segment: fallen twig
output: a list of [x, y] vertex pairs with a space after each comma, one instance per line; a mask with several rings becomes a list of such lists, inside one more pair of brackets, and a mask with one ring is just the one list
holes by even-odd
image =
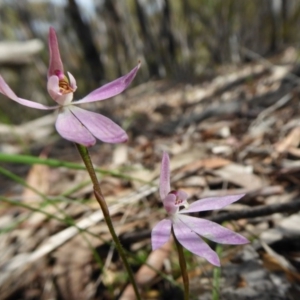
[[[266, 216], [276, 213], [280, 212], [280, 213], [300, 210], [300, 199], [297, 199], [287, 203], [272, 204], [270, 205], [264, 205], [249, 209], [239, 211], [235, 211], [227, 213], [223, 213], [213, 216], [206, 218], [217, 223], [221, 223], [225, 221], [230, 221], [242, 219], [248, 219], [257, 217]], [[124, 243], [128, 242], [137, 241], [139, 237], [142, 239], [149, 238], [151, 234], [151, 229], [147, 230], [144, 230], [140, 235], [138, 234], [133, 235], [132, 233], [125, 233], [121, 239]]]
[[286, 203], [283, 203], [267, 205], [260, 206], [253, 208], [245, 210], [232, 212], [228, 213], [224, 213], [208, 218], [210, 220], [219, 223], [221, 223], [225, 221], [236, 220], [246, 218], [252, 218], [269, 215], [280, 212], [296, 211], [300, 210], [300, 199], [295, 199], [290, 202]]

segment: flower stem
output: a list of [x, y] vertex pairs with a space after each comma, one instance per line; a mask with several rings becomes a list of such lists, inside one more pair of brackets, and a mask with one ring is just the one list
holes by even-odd
[[[219, 300], [219, 289], [220, 285], [221, 269], [220, 267], [214, 267], [213, 274], [213, 281], [212, 296], [212, 300]], [[216, 252], [220, 258], [222, 251], [222, 245], [217, 244], [216, 248]]]
[[184, 287], [184, 300], [189, 300], [189, 280], [187, 272], [186, 264], [186, 260], [185, 259], [182, 245], [179, 242], [176, 237], [172, 227], [172, 232], [177, 249], [178, 253], [179, 260]]
[[93, 183], [94, 193], [103, 213], [104, 218], [111, 234], [117, 250], [119, 254], [123, 261], [125, 267], [128, 273], [129, 278], [132, 284], [137, 300], [141, 300], [137, 285], [133, 273], [129, 264], [126, 257], [125, 253], [118, 237], [114, 229], [107, 204], [101, 190], [101, 188], [97, 178], [96, 173], [94, 168], [87, 148], [77, 143], [76, 146], [86, 167], [86, 168]]

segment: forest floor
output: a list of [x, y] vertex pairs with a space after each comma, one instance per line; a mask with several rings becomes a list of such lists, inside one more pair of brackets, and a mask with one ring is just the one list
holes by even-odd
[[[221, 67], [213, 79], [193, 83], [162, 81], [151, 81], [134, 88], [113, 99], [85, 107], [97, 110], [121, 124], [129, 134], [129, 142], [121, 145], [96, 144], [91, 150], [92, 161], [106, 173], [99, 171], [99, 177], [117, 231], [126, 250], [145, 299], [182, 299], [181, 280], [174, 243], [170, 241], [161, 249], [151, 252], [150, 234], [153, 227], [165, 215], [158, 193], [158, 179], [162, 152], [167, 151], [171, 158], [172, 188], [185, 190], [190, 195], [189, 202], [206, 197], [245, 193], [241, 200], [219, 211], [197, 214], [220, 223], [246, 236], [252, 242], [242, 246], [210, 245], [221, 253], [221, 269], [218, 292], [221, 299], [299, 299], [300, 291], [300, 107], [300, 72], [296, 65], [297, 57], [295, 49], [290, 48], [270, 61], [258, 59], [247, 65]], [[0, 299], [123, 299], [134, 299], [121, 262], [111, 245], [111, 239], [95, 198], [87, 172], [65, 164], [58, 167], [51, 167], [44, 162], [46, 158], [81, 164], [75, 146], [54, 134], [54, 114], [17, 126], [0, 125], [1, 153], [16, 154], [32, 153], [41, 159], [39, 164], [21, 163], [2, 163], [0, 188], [1, 198], [0, 223]], [[213, 266], [202, 259], [186, 252], [192, 299], [210, 299], [217, 282]]]

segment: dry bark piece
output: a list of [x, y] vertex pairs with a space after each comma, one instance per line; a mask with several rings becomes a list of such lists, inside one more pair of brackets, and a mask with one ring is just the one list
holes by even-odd
[[289, 134], [282, 140], [278, 142], [275, 146], [275, 150], [280, 153], [283, 153], [289, 150], [297, 147], [300, 143], [300, 126], [293, 128]]
[[44, 44], [41, 40], [35, 39], [21, 42], [15, 41], [4, 41], [0, 42], [0, 64], [27, 64], [31, 62], [36, 54], [40, 52], [44, 48]]
[[[154, 280], [158, 273], [154, 270], [161, 270], [164, 264], [164, 261], [169, 257], [171, 250], [172, 240], [171, 240], [165, 244], [160, 248], [150, 253], [145, 264], [139, 269], [135, 276], [137, 284], [141, 289], [150, 284]], [[120, 300], [132, 300], [136, 299], [132, 285], [130, 283], [126, 288], [120, 298]]]
[[[42, 198], [33, 190], [35, 190], [42, 194], [46, 196], [49, 192], [49, 167], [46, 165], [34, 164], [31, 168], [27, 176], [26, 181], [29, 187], [25, 187], [23, 191], [22, 199], [24, 199], [22, 201], [26, 203], [37, 203], [42, 201]], [[39, 157], [44, 159], [47, 156], [43, 154], [42, 153]]]
[[223, 167], [223, 168], [213, 171], [212, 173], [220, 177], [225, 181], [233, 183], [241, 187], [243, 187], [249, 189], [258, 189], [262, 187], [263, 187], [264, 183], [262, 179], [258, 176], [252, 173], [252, 167], [243, 166], [241, 165], [232, 163], [232, 164]]

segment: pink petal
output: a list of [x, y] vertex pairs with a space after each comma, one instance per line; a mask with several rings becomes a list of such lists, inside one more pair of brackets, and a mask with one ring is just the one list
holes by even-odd
[[85, 97], [79, 101], [73, 104], [78, 104], [82, 103], [93, 102], [107, 99], [117, 95], [124, 91], [130, 84], [133, 80], [136, 75], [137, 72], [140, 67], [140, 63], [136, 67], [127, 74], [93, 91]]
[[241, 195], [231, 195], [227, 196], [219, 197], [206, 198], [198, 200], [190, 204], [189, 208], [181, 210], [179, 213], [188, 213], [202, 211], [214, 210], [222, 208], [240, 199], [245, 195], [243, 194], [239, 194]]
[[245, 244], [250, 242], [247, 239], [240, 235], [214, 222], [204, 219], [181, 215], [180, 220], [186, 224], [186, 226], [198, 234], [208, 239], [221, 244]]
[[64, 94], [60, 92], [59, 82], [59, 78], [55, 75], [48, 77], [47, 86], [47, 88], [48, 92], [53, 100], [55, 101], [59, 104], [63, 106], [71, 103], [73, 99], [73, 94], [72, 92]]
[[177, 219], [175, 223], [173, 223], [173, 227], [175, 235], [178, 240], [182, 245], [184, 247], [193, 253], [208, 260], [210, 263], [216, 266], [220, 266], [220, 263], [218, 255], [195, 233], [180, 220], [181, 216], [179, 216], [178, 221]]
[[57, 130], [60, 135], [64, 138], [68, 140], [88, 147], [93, 145], [96, 143], [96, 139], [93, 136], [79, 121], [72, 113], [70, 110], [70, 106], [66, 107], [61, 108], [55, 124]]
[[52, 110], [57, 108], [60, 106], [48, 106], [38, 103], [28, 100], [17, 97], [16, 95], [7, 84], [4, 80], [0, 74], [0, 93], [6, 96], [14, 101], [18, 102], [18, 103], [28, 107], [44, 110]]
[[168, 214], [175, 214], [178, 210], [179, 209], [177, 205], [175, 205], [176, 197], [176, 195], [172, 193], [170, 193], [163, 199], [163, 203], [164, 207]]
[[189, 196], [185, 191], [179, 190], [177, 192], [177, 197], [185, 202]]
[[73, 106], [71, 106], [70, 109], [75, 116], [95, 137], [104, 142], [113, 143], [122, 143], [127, 141], [128, 137], [125, 131], [118, 125], [108, 118], [100, 114], [92, 112]]
[[159, 187], [160, 196], [162, 200], [167, 196], [171, 189], [170, 186], [170, 162], [168, 154], [165, 152], [164, 151], [161, 164], [160, 181], [160, 189]]
[[61, 60], [56, 33], [53, 27], [50, 27], [49, 31], [48, 42], [50, 56], [49, 63], [48, 74], [48, 78], [53, 75], [55, 75], [55, 71], [59, 71], [62, 73], [64, 73], [63, 65]]
[[152, 246], [152, 250], [156, 250], [157, 249], [164, 245], [169, 239], [170, 237], [172, 221], [168, 219], [163, 219], [163, 220], [156, 224], [154, 228], [152, 229], [151, 238]]
[[47, 88], [48, 92], [50, 95], [52, 99], [56, 101], [56, 99], [60, 97], [63, 94], [60, 92], [59, 83], [59, 78], [55, 75], [51, 75], [53, 76], [48, 77], [47, 84]]

